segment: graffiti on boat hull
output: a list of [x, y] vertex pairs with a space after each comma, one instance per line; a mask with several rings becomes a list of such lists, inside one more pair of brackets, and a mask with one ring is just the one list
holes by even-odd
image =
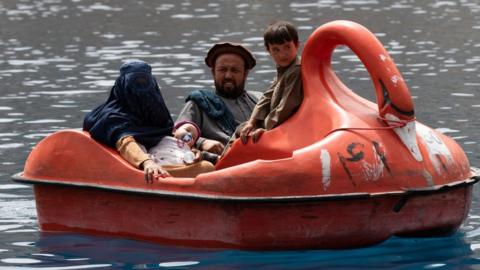
[[347, 155], [344, 155], [339, 152], [337, 154], [340, 162], [353, 185], [356, 185], [355, 179], [359, 178], [367, 182], [376, 181], [382, 176], [384, 171], [387, 171], [391, 176], [391, 172], [387, 162], [387, 158], [381, 144], [375, 141], [371, 141], [371, 145], [365, 145], [361, 143], [355, 142], [349, 144], [346, 149]]

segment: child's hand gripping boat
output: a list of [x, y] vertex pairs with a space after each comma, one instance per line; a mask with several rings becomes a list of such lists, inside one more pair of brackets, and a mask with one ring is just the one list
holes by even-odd
[[[304, 101], [294, 116], [278, 127], [263, 134], [259, 143], [243, 145], [237, 141], [217, 165], [217, 170], [194, 178], [166, 178], [152, 184], [145, 183], [143, 172], [132, 167], [114, 151], [92, 140], [88, 133], [70, 130], [57, 132], [45, 138], [33, 150], [27, 160], [24, 171], [14, 176], [15, 180], [34, 184], [35, 195], [40, 229], [47, 231], [71, 231], [114, 235], [167, 243], [207, 247], [229, 247], [257, 249], [314, 248], [347, 248], [379, 243], [393, 235], [410, 236], [434, 236], [450, 234], [458, 228], [468, 213], [473, 185], [479, 178], [470, 168], [467, 157], [456, 142], [415, 120], [413, 104], [409, 91], [402, 77], [389, 55], [372, 33], [354, 22], [335, 21], [319, 27], [306, 42], [302, 58]], [[375, 88], [378, 106], [356, 95], [341, 82], [331, 69], [331, 58], [334, 48], [340, 44], [351, 48], [366, 66]]]

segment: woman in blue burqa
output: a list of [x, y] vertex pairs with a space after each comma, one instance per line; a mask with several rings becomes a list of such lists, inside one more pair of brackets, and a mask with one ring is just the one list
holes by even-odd
[[181, 177], [194, 177], [200, 173], [214, 170], [213, 164], [205, 161], [201, 161], [198, 154], [194, 163], [189, 165], [160, 165], [148, 154], [148, 150], [158, 145], [166, 137], [171, 137], [175, 126], [156, 81], [151, 72], [151, 66], [144, 62], [138, 60], [127, 62], [120, 67], [120, 74], [111, 90], [107, 101], [102, 104], [85, 116], [83, 130], [88, 131], [93, 139], [109, 147], [117, 150], [122, 157], [135, 167], [144, 170], [146, 180], [150, 182], [157, 177], [166, 177], [170, 176]]

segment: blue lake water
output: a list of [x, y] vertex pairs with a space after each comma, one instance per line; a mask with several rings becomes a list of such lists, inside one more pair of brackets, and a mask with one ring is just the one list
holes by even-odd
[[[286, 19], [297, 25], [302, 43], [321, 24], [337, 19], [346, 19], [358, 22], [370, 29], [385, 46], [402, 73], [414, 97], [416, 116], [418, 120], [456, 139], [468, 155], [472, 166], [480, 167], [480, 91], [480, 2], [471, 0], [447, 1], [415, 0], [383, 1], [378, 0], [258, 1], [187, 1], [181, 0], [141, 1], [85, 0], [3, 0], [0, 4], [0, 269], [271, 269], [480, 269], [480, 204], [479, 186], [475, 186], [470, 213], [458, 232], [447, 238], [393, 238], [377, 246], [348, 250], [314, 250], [266, 252], [178, 247], [113, 238], [72, 234], [39, 233], [31, 187], [12, 182], [10, 176], [23, 169], [24, 161], [34, 145], [48, 134], [61, 129], [81, 127], [84, 114], [105, 99], [123, 61], [130, 59], [143, 59], [151, 64], [174, 119], [183, 105], [184, 98], [191, 89], [212, 88], [211, 76], [203, 62], [207, 50], [213, 43], [227, 40], [245, 43], [256, 55], [258, 64], [249, 77], [247, 89], [264, 91], [275, 73], [272, 62], [263, 48], [262, 33], [265, 26], [274, 19]], [[372, 99], [374, 93], [368, 74], [359, 60], [346, 48], [338, 48], [333, 59], [335, 70], [347, 85], [362, 96]]]

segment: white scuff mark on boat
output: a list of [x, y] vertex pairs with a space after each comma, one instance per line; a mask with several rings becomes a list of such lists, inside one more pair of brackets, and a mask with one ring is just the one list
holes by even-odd
[[[454, 163], [451, 153], [444, 142], [437, 136], [433, 130], [423, 125], [419, 124], [417, 128], [418, 135], [422, 139], [426, 146], [430, 160], [432, 163], [435, 169], [438, 174], [442, 174], [442, 167], [451, 165]], [[442, 156], [446, 159], [444, 164], [442, 160]]]
[[328, 150], [324, 149], [322, 149], [320, 153], [320, 157], [322, 165], [322, 182], [324, 190], [326, 191], [326, 190], [330, 184], [331, 176], [331, 158], [329, 153]]
[[434, 186], [433, 178], [429, 172], [425, 170], [423, 171], [423, 175], [427, 183], [427, 186], [432, 187], [430, 186]]
[[385, 62], [387, 58], [385, 55], [381, 54], [379, 55], [381, 60], [381, 61]]
[[393, 75], [391, 78], [392, 83], [395, 85], [398, 83], [399, 79], [400, 78], [396, 75]]
[[384, 165], [382, 161], [378, 155], [376, 153], [374, 146], [372, 146], [372, 150], [374, 154], [373, 156], [375, 157], [371, 164], [364, 160], [362, 162], [362, 173], [365, 181], [377, 181], [382, 175], [384, 169]]
[[[418, 162], [423, 161], [423, 158], [419, 149], [417, 140], [416, 135], [416, 121], [410, 121], [405, 126], [392, 129], [398, 135], [402, 142], [407, 148], [413, 156]], [[400, 119], [394, 115], [390, 114], [386, 114], [385, 117], [388, 120], [392, 120], [393, 122], [392, 124], [397, 124]], [[391, 124], [387, 120], [387, 124]]]

